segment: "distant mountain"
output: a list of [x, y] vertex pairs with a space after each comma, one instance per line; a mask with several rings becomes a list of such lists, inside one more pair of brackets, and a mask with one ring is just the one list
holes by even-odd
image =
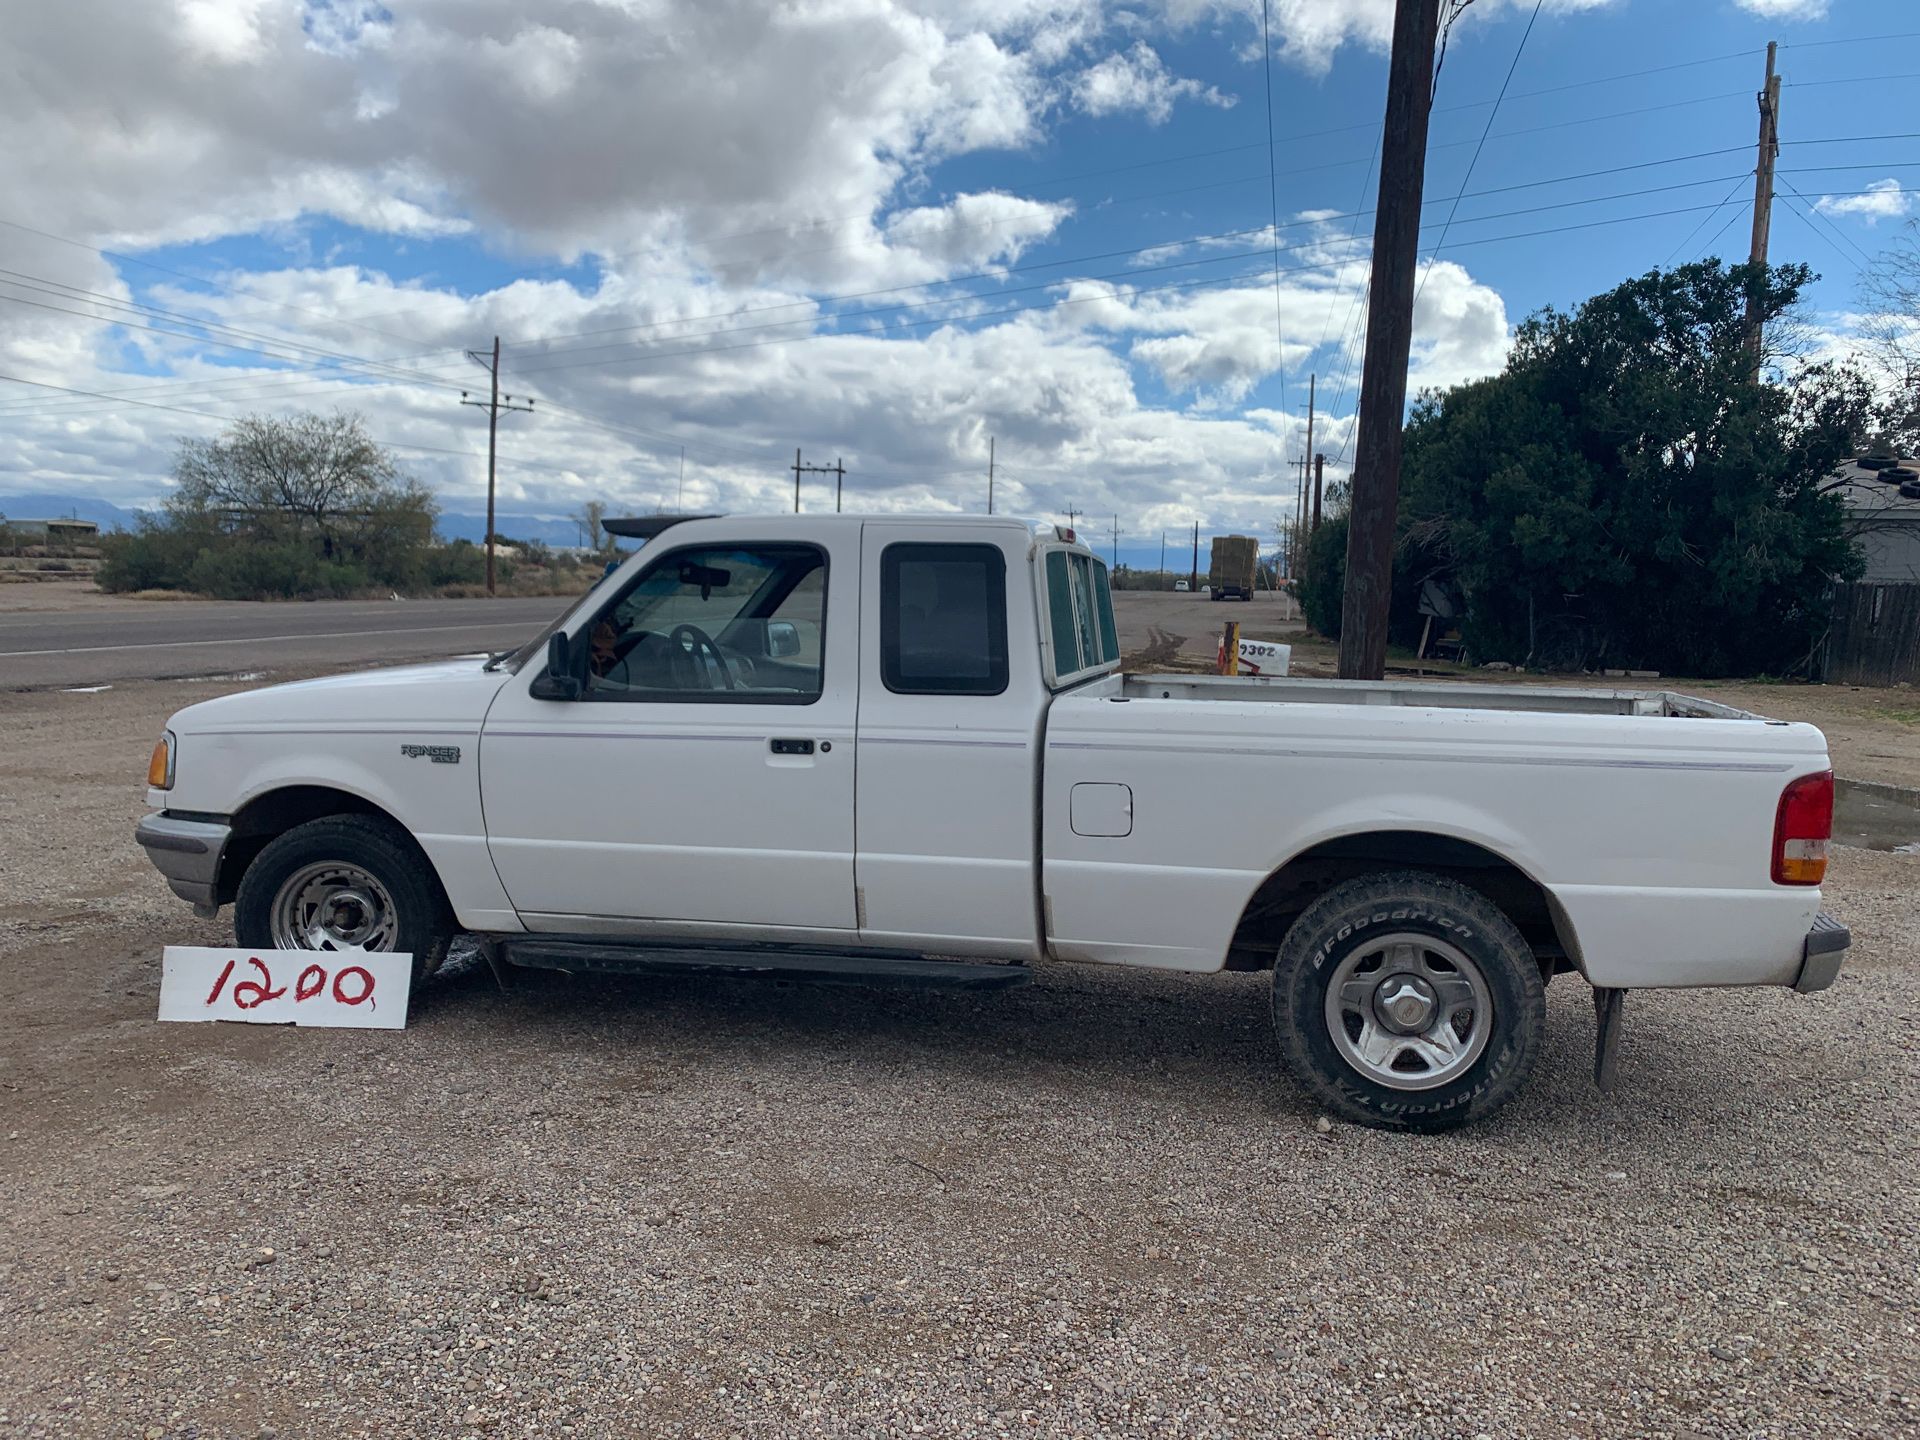
[[95, 521], [103, 531], [133, 529], [138, 513], [99, 499], [71, 495], [46, 493], [42, 494], [0, 494], [0, 515], [19, 520], [35, 520], [73, 518]]
[[[554, 546], [577, 546], [584, 543], [579, 528], [570, 518], [496, 512], [495, 529], [503, 539], [515, 541], [538, 540]], [[436, 521], [436, 530], [444, 540], [464, 539], [478, 543], [485, 537], [485, 513], [474, 514], [443, 512]]]
[[[95, 521], [103, 532], [134, 529], [140, 512], [94, 498], [58, 493], [29, 493], [25, 494], [0, 494], [0, 516], [25, 520], [76, 518]], [[572, 520], [554, 516], [501, 513], [496, 514], [496, 528], [504, 538], [516, 540], [537, 539], [556, 546], [573, 546], [582, 543], [579, 530]], [[443, 539], [464, 538], [478, 543], [484, 536], [485, 514], [442, 513], [436, 526]]]

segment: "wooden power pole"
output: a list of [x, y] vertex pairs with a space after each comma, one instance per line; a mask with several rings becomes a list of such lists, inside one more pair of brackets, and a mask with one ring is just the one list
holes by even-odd
[[1775, 165], [1778, 153], [1778, 125], [1781, 78], [1775, 73], [1777, 41], [1767, 45], [1765, 81], [1758, 95], [1759, 128], [1749, 261], [1757, 270], [1749, 281], [1745, 322], [1745, 339], [1751, 381], [1758, 382], [1762, 359], [1762, 305], [1765, 292]]
[[838, 457], [833, 466], [803, 464], [801, 449], [796, 448], [796, 460], [791, 468], [794, 473], [794, 513], [800, 513], [802, 474], [807, 473], [834, 474], [836, 478], [836, 514], [841, 511], [844, 482], [844, 466]]
[[1440, 0], [1396, 0], [1372, 255], [1372, 271], [1351, 500], [1338, 669], [1341, 678], [1380, 679], [1384, 674], [1392, 560], [1429, 116]]
[[1323, 452], [1313, 456], [1314, 468], [1312, 510], [1310, 534], [1317, 533], [1321, 520], [1324, 463], [1326, 458]]
[[502, 398], [499, 387], [500, 339], [495, 335], [489, 359], [485, 352], [467, 351], [468, 356], [490, 372], [490, 398], [485, 401], [468, 399], [468, 392], [462, 391], [461, 403], [487, 409], [489, 413], [486, 534], [484, 538], [485, 558], [485, 584], [489, 597], [495, 595], [495, 518], [497, 431], [498, 419], [502, 410], [513, 412], [532, 412], [533, 400], [515, 405], [510, 394]]
[[1192, 568], [1190, 580], [1190, 590], [1196, 594], [1198, 590], [1197, 577], [1197, 564], [1199, 529], [1199, 525], [1197, 521], [1193, 528]]
[[991, 516], [994, 511], [995, 437], [990, 437], [989, 444], [989, 484], [987, 513]]

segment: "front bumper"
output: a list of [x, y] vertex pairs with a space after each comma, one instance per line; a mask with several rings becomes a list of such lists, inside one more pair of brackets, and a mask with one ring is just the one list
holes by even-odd
[[176, 895], [194, 905], [211, 909], [217, 905], [217, 884], [222, 856], [233, 831], [227, 824], [214, 821], [180, 819], [163, 812], [143, 818], [136, 827], [135, 838]]
[[1826, 912], [1817, 914], [1812, 928], [1803, 942], [1803, 963], [1792, 987], [1799, 993], [1812, 993], [1830, 987], [1837, 978], [1845, 951], [1851, 946], [1850, 930]]

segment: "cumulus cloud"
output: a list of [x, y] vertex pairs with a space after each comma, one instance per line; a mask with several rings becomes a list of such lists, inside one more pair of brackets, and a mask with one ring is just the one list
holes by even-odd
[[[1144, 35], [1208, 25], [1242, 38], [1254, 13], [1240, 0], [1115, 16], [1088, 0], [611, 0], [529, 10], [504, 0], [155, 0], [65, 0], [10, 15], [9, 53], [27, 58], [0, 92], [0, 183], [10, 210], [77, 246], [0, 228], [0, 266], [65, 288], [0, 311], [0, 369], [87, 394], [0, 386], [0, 465], [13, 487], [145, 502], [161, 494], [174, 441], [255, 409], [351, 407], [457, 510], [483, 495], [484, 439], [458, 394], [481, 378], [464, 350], [502, 335], [508, 388], [540, 403], [502, 428], [502, 502], [562, 514], [590, 495], [642, 509], [675, 501], [684, 445], [687, 505], [738, 511], [781, 507], [795, 443], [844, 455], [858, 503], [884, 509], [978, 508], [988, 436], [997, 439], [1005, 504], [1035, 512], [1118, 510], [1128, 528], [1190, 520], [1264, 531], [1305, 420], [1291, 384], [1285, 410], [1235, 411], [1275, 373], [1333, 364], [1365, 279], [1365, 253], [1314, 214], [1284, 233], [1286, 263], [1278, 344], [1271, 279], [1229, 271], [1266, 232], [1168, 250], [1153, 263], [1202, 259], [1225, 283], [1175, 292], [1069, 277], [1054, 291], [940, 288], [950, 277], [1012, 266], [1074, 218], [1067, 203], [994, 189], [931, 193], [927, 172], [946, 158], [1034, 145], [1063, 112], [1157, 120], [1178, 104], [1226, 104], [1230, 98], [1171, 73]], [[1483, 374], [1505, 352], [1505, 307], [1460, 266], [1437, 267], [1416, 318], [1416, 379]], [[220, 237], [299, 236], [313, 217], [331, 217], [382, 239], [348, 256], [406, 252], [414, 279], [252, 243], [191, 264], [202, 284], [96, 254]], [[1373, 44], [1390, 0], [1281, 0], [1275, 32], [1294, 64], [1346, 43]], [[1317, 435], [1338, 437], [1347, 421], [1322, 415]], [[549, 278], [497, 279], [520, 263]]]
[[1144, 41], [1136, 41], [1129, 50], [1112, 53], [1073, 77], [1068, 88], [1076, 107], [1095, 117], [1131, 112], [1141, 113], [1151, 124], [1162, 124], [1171, 117], [1176, 102], [1187, 98], [1228, 109], [1236, 99], [1194, 79], [1175, 77], [1167, 69], [1159, 54]]
[[1882, 219], [1899, 219], [1912, 211], [1912, 198], [1894, 177], [1867, 184], [1862, 194], [1839, 196], [1823, 196], [1815, 202], [1815, 209], [1829, 215], [1862, 217], [1870, 226]]

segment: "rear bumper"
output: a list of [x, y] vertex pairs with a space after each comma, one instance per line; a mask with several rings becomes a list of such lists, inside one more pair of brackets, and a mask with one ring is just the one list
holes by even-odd
[[1849, 928], [1822, 911], [1815, 918], [1814, 924], [1804, 940], [1802, 964], [1793, 985], [1797, 993], [1812, 993], [1831, 987], [1838, 975], [1844, 954], [1852, 943]]
[[232, 832], [225, 823], [179, 819], [163, 812], [143, 818], [136, 827], [135, 838], [177, 896], [197, 906], [216, 906], [217, 883], [222, 856]]

